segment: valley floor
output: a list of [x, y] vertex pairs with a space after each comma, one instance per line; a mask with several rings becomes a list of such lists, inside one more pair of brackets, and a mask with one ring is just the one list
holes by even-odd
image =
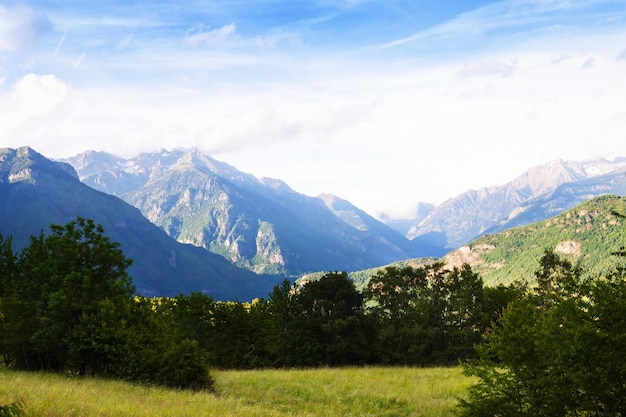
[[0, 405], [20, 400], [25, 404], [26, 415], [30, 417], [76, 417], [135, 416], [139, 417], [170, 416], [218, 416], [223, 417], [246, 416], [272, 417], [295, 416], [360, 416], [410, 417], [433, 416], [454, 416], [457, 399], [465, 393], [472, 380], [463, 375], [460, 368], [391, 368], [365, 367], [359, 368], [292, 370], [214, 371], [217, 394], [170, 390], [102, 379], [69, 377], [51, 374], [15, 372], [0, 368]]

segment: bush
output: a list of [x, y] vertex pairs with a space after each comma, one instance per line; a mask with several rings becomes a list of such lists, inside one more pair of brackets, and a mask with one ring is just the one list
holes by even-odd
[[214, 387], [214, 381], [209, 373], [206, 361], [206, 353], [200, 349], [198, 342], [194, 340], [184, 340], [180, 344], [176, 345], [166, 353], [163, 359], [162, 367], [157, 377], [159, 383], [169, 387], [180, 389], [203, 390], [213, 391]]

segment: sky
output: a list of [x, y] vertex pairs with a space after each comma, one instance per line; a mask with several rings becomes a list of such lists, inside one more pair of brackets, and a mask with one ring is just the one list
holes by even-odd
[[0, 2], [0, 147], [30, 146], [49, 158], [64, 158], [92, 149], [128, 158], [143, 152], [194, 147], [253, 176], [279, 178], [296, 191], [311, 196], [331, 192], [373, 215], [410, 216], [419, 202], [438, 204], [467, 190], [504, 184], [532, 167], [557, 159], [580, 161], [626, 155], [626, 2], [622, 0], [308, 0], [175, 0], [149, 0], [93, 2], [76, 0]]

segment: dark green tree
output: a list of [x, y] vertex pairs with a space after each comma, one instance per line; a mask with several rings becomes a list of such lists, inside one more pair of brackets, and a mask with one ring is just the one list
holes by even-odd
[[122, 352], [116, 348], [124, 341], [124, 328], [130, 313], [130, 303], [134, 288], [126, 271], [132, 262], [124, 256], [118, 243], [109, 240], [102, 227], [89, 220], [78, 217], [64, 226], [51, 224], [49, 235], [31, 236], [30, 243], [20, 254], [17, 271], [5, 280], [3, 301], [6, 317], [5, 335], [7, 339], [5, 349], [19, 367], [27, 369], [71, 370], [83, 373], [107, 373], [112, 363], [117, 361]]
[[264, 333], [262, 337], [262, 343], [267, 353], [267, 359], [268, 365], [277, 366], [283, 366], [294, 364], [296, 360], [291, 344], [292, 338], [291, 332], [294, 328], [294, 323], [297, 313], [295, 306], [295, 300], [296, 289], [287, 278], [281, 284], [274, 287], [267, 300], [265, 310], [267, 319]]
[[258, 356], [260, 352], [259, 334], [263, 329], [258, 328], [252, 319], [256, 316], [250, 313], [251, 306], [240, 302], [219, 302], [215, 304], [212, 316], [213, 327], [207, 350], [209, 354], [209, 361], [211, 365], [223, 368], [233, 368], [244, 369], [253, 367], [258, 364]]
[[383, 363], [408, 365], [421, 363], [426, 355], [430, 345], [431, 329], [426, 328], [425, 322], [430, 303], [429, 288], [429, 280], [435, 272], [443, 267], [441, 264], [431, 267], [418, 268], [408, 267], [400, 268], [388, 267], [370, 279], [366, 292], [366, 296], [369, 313], [375, 319], [378, 330], [376, 345], [377, 355]]
[[442, 361], [452, 363], [474, 355], [474, 345], [479, 342], [488, 325], [490, 324], [484, 310], [485, 306], [483, 282], [479, 275], [473, 271], [469, 264], [465, 264], [460, 268], [455, 268], [446, 275], [444, 285], [447, 289], [448, 296], [444, 311], [444, 321], [445, 345], [442, 350]]
[[[466, 264], [460, 268], [446, 269], [442, 263], [435, 263], [418, 268], [408, 267], [401, 268], [389, 267], [375, 275], [370, 281], [366, 292], [367, 302], [370, 314], [377, 319], [379, 357], [383, 363], [409, 365], [446, 364], [455, 363], [474, 354], [473, 348], [497, 312], [489, 312], [490, 309], [501, 310], [495, 297], [485, 298], [482, 279]], [[486, 300], [490, 302], [490, 306], [486, 304]]]
[[593, 279], [584, 278], [582, 269], [550, 250], [546, 250], [536, 274], [538, 284], [523, 298], [510, 304], [497, 324], [488, 334], [479, 348], [479, 359], [466, 364], [466, 372], [479, 378], [479, 382], [470, 389], [468, 399], [461, 402], [461, 414], [469, 416], [543, 416], [606, 415], [617, 416], [626, 414], [626, 364], [623, 353], [626, 348], [626, 283], [623, 270]]
[[315, 366], [326, 365], [330, 366], [366, 363], [369, 359], [369, 341], [373, 331], [363, 311], [363, 296], [355, 287], [346, 272], [330, 272], [318, 280], [306, 283], [294, 295], [294, 310], [296, 314], [290, 326], [288, 349], [293, 349], [295, 362], [289, 365]]

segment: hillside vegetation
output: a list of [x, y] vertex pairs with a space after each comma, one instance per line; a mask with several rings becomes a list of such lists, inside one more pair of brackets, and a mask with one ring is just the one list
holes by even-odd
[[[623, 221], [613, 213], [626, 213], [626, 197], [611, 195], [604, 195], [589, 200], [552, 218], [528, 225], [510, 229], [500, 233], [483, 236], [462, 247], [450, 252], [439, 260], [449, 267], [460, 267], [465, 263], [469, 264], [487, 286], [507, 285], [517, 281], [532, 283], [537, 264], [545, 249], [551, 249], [573, 261], [581, 264], [590, 276], [601, 274], [605, 271], [613, 269], [620, 261], [611, 254], [626, 245]], [[418, 267], [435, 262], [436, 258], [417, 258], [390, 264], [386, 266], [348, 273], [358, 288], [364, 288], [366, 284], [374, 275], [388, 267], [401, 268], [407, 266]], [[312, 280], [320, 278], [323, 273], [305, 275], [302, 280]]]
[[470, 244], [448, 254], [445, 259], [449, 265], [459, 265], [465, 262], [469, 263], [475, 272], [479, 273], [486, 285], [508, 284], [514, 281], [533, 282], [537, 261], [541, 256], [545, 249], [551, 249], [584, 267], [591, 277], [614, 268], [619, 260], [610, 254], [626, 245], [623, 222], [615, 213], [626, 213], [626, 197], [607, 195], [592, 199], [549, 219], [496, 234], [483, 236]]

